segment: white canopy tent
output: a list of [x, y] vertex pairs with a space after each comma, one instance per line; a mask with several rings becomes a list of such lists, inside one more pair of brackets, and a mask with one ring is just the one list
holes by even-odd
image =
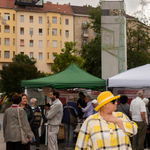
[[119, 74], [112, 77], [108, 79], [107, 80], [107, 88], [123, 87], [124, 88], [147, 88], [149, 87], [150, 89], [150, 64], [147, 64], [145, 65], [131, 69]]

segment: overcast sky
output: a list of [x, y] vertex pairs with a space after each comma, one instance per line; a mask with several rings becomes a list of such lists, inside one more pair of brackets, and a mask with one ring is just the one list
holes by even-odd
[[[45, 1], [43, 2], [50, 1], [55, 4], [58, 2], [60, 4], [68, 4], [70, 2], [71, 5], [75, 5], [82, 6], [88, 4], [86, 5], [91, 5], [95, 7], [98, 5], [99, 1], [100, 0], [43, 0]], [[131, 14], [135, 12], [140, 9], [141, 9], [141, 0], [124, 0], [126, 4], [126, 11], [127, 13], [131, 13]], [[146, 9], [150, 8], [149, 5], [148, 3], [148, 5], [143, 8]], [[146, 0], [144, 1], [149, 1], [150, 3], [150, 0]], [[112, 1], [110, 0], [108, 0], [110, 1]], [[113, 1], [115, 0], [112, 0]]]

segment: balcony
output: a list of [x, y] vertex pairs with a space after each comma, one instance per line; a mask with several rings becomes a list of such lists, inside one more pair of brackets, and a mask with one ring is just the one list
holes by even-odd
[[82, 36], [84, 38], [88, 38], [88, 33], [83, 33]]

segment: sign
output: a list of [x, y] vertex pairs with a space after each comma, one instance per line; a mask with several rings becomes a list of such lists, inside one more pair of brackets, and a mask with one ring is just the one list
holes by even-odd
[[43, 7], [43, 0], [15, 0], [15, 5], [22, 5], [26, 6], [39, 7]]
[[52, 89], [51, 87], [43, 87], [42, 90], [42, 95], [48, 96], [50, 92]]
[[101, 15], [104, 16], [121, 16], [125, 15], [125, 11], [121, 9], [112, 9], [108, 10], [101, 10]]

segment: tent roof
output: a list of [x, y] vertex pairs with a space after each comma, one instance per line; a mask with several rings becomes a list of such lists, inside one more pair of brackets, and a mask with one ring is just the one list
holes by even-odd
[[145, 87], [150, 87], [150, 64], [147, 64], [145, 65], [131, 69], [119, 74], [112, 77], [108, 79], [108, 87], [131, 87], [136, 88], [134, 87], [138, 88]]
[[79, 88], [96, 89], [101, 89], [101, 88], [106, 86], [105, 80], [101, 79], [90, 74], [81, 69], [74, 63], [73, 62], [70, 66], [63, 71], [53, 75], [41, 78], [29, 80], [22, 80], [21, 83], [21, 87], [36, 87], [40, 88], [45, 87], [50, 87], [63, 89], [70, 88]]

